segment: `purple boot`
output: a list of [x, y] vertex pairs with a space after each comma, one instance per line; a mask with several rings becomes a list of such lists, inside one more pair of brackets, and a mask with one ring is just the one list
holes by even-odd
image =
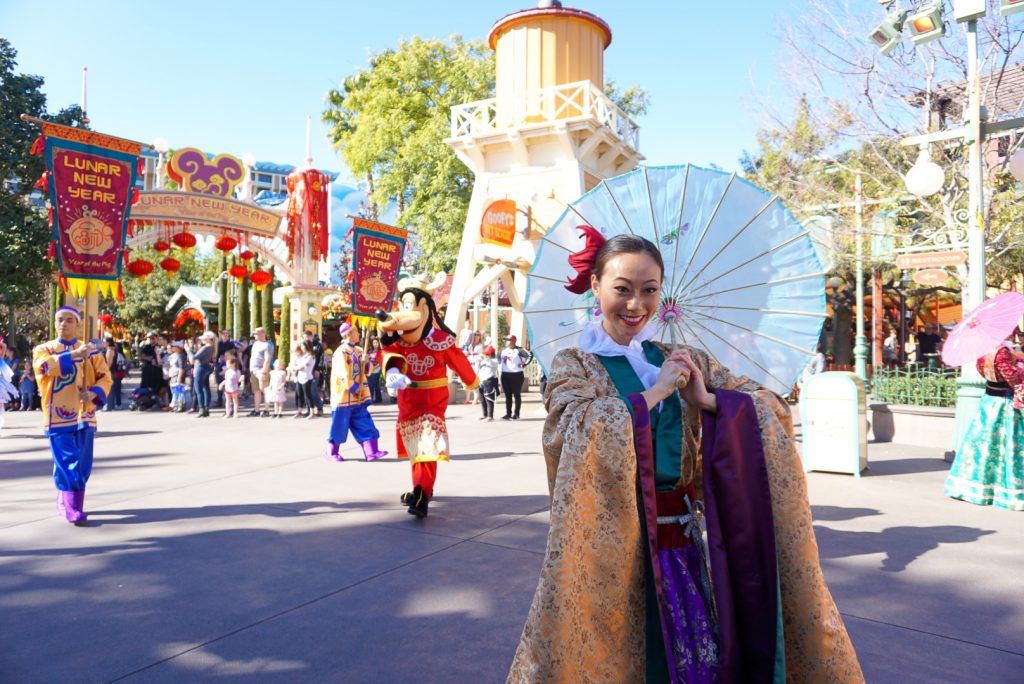
[[368, 461], [373, 461], [383, 457], [389, 452], [378, 450], [377, 439], [371, 439], [361, 443], [364, 452], [365, 460]]
[[329, 461], [334, 462], [343, 462], [344, 460], [340, 453], [340, 444], [336, 444], [332, 442], [328, 442], [328, 449], [324, 453], [324, 458]]
[[57, 509], [59, 513], [63, 515], [68, 522], [75, 523], [86, 520], [86, 516], [82, 509], [84, 502], [84, 492], [58, 491]]

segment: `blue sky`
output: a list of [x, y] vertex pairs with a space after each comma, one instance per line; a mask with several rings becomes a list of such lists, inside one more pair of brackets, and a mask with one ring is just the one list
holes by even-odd
[[[527, 0], [476, 0], [361, 2], [250, 3], [182, 0], [166, 3], [101, 1], [90, 5], [61, 0], [44, 3], [10, 0], [0, 3], [0, 33], [18, 49], [19, 72], [42, 75], [51, 110], [80, 101], [81, 66], [89, 67], [88, 113], [96, 130], [146, 142], [164, 136], [174, 147], [195, 146], [209, 152], [242, 154], [252, 151], [260, 161], [300, 164], [304, 155], [306, 114], [313, 115], [312, 151], [316, 165], [350, 175], [325, 138], [326, 128], [319, 121], [325, 91], [367, 64], [368, 56], [411, 36], [485, 38], [492, 23], [505, 14], [536, 4]], [[640, 148], [650, 164], [714, 163], [733, 171], [743, 150], [754, 148], [756, 130], [764, 124], [751, 83], [761, 92], [771, 92], [778, 49], [772, 33], [784, 2], [743, 2], [580, 0], [564, 4], [595, 12], [611, 25], [614, 40], [605, 55], [605, 74], [621, 86], [642, 85], [652, 94], [650, 112], [641, 119]]]

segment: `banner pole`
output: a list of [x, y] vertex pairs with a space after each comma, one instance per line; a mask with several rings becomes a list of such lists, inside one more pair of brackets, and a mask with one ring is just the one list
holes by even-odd
[[[74, 129], [75, 127], [48, 121], [22, 113], [19, 117], [21, 120], [41, 125], [57, 126]], [[89, 131], [110, 138], [115, 138], [149, 149], [156, 149], [150, 144], [141, 142], [100, 133], [96, 131]], [[79, 129], [82, 130], [90, 130], [88, 129]]]
[[417, 233], [407, 228], [396, 226], [389, 226], [389, 224], [383, 224], [382, 222], [370, 220], [363, 217], [349, 214], [345, 214], [346, 218], [354, 219], [358, 219], [370, 223], [378, 224], [388, 226], [393, 228], [397, 228], [404, 231], [410, 235], [417, 235]]

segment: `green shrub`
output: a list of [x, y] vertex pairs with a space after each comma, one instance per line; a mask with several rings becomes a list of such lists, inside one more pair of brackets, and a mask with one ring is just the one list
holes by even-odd
[[872, 396], [875, 401], [894, 404], [940, 407], [955, 407], [957, 388], [955, 369], [944, 369], [933, 371], [912, 367], [904, 369], [880, 369], [875, 373], [872, 383]]

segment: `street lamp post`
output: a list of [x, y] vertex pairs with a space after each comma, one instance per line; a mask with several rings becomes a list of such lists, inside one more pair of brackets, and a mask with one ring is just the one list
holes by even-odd
[[856, 334], [853, 352], [855, 374], [867, 385], [868, 380], [866, 362], [868, 347], [865, 335], [864, 314], [864, 286], [863, 221], [864, 199], [862, 189], [862, 172], [855, 171], [855, 200], [854, 205], [856, 218], [855, 227], [856, 240], [855, 257], [856, 283], [855, 289], [856, 297]]

